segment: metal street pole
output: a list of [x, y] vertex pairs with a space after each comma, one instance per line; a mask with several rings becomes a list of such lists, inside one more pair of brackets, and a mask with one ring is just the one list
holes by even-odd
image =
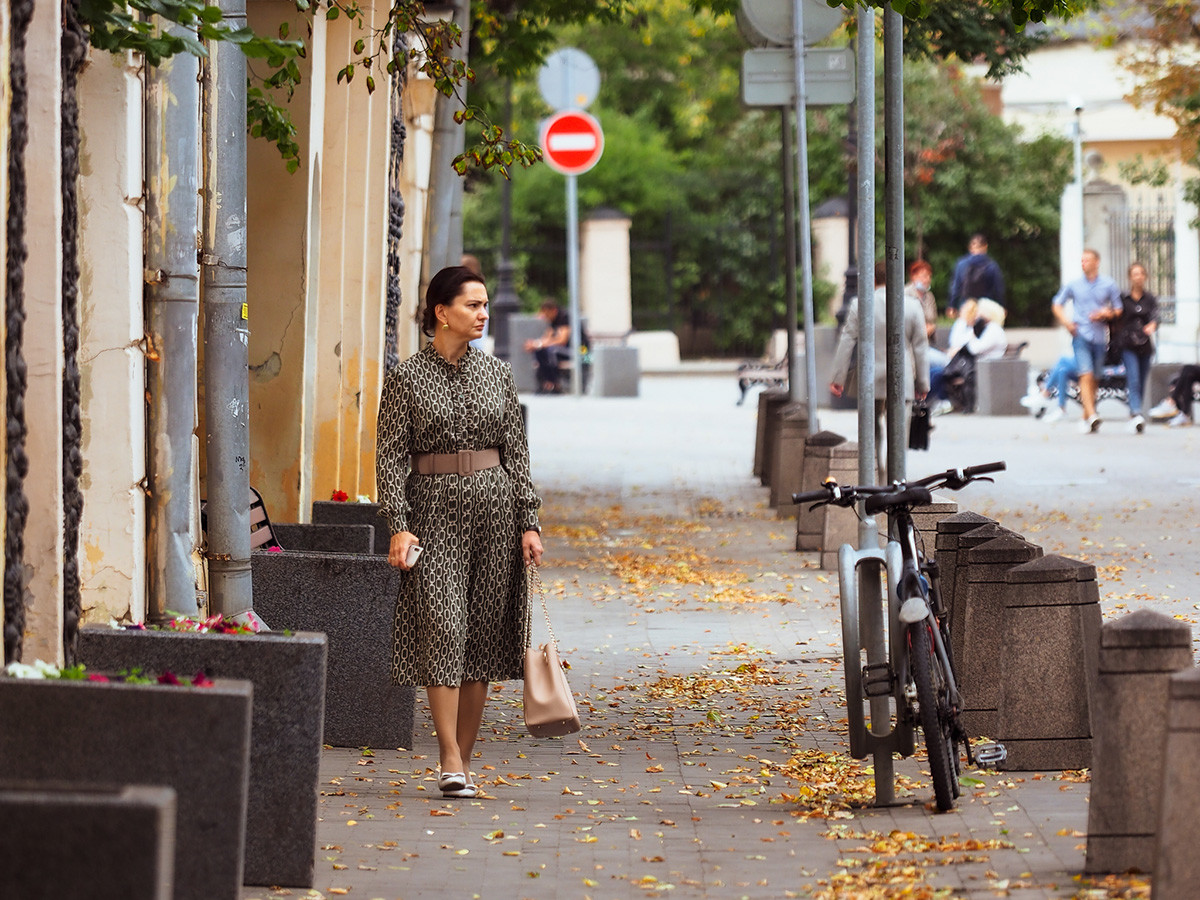
[[579, 237], [577, 175], [566, 175], [567, 232], [567, 264], [569, 311], [571, 335], [570, 339], [572, 363], [571, 376], [571, 389], [574, 396], [579, 397], [582, 393], [582, 377], [580, 353], [581, 335], [579, 283]]
[[[875, 221], [875, 15], [873, 7], [859, 6], [857, 12], [857, 56], [859, 229], [858, 354], [859, 399], [859, 477], [861, 483], [872, 484], [876, 482], [875, 325], [874, 293]], [[885, 602], [879, 569], [874, 577], [863, 577], [860, 588], [860, 628], [868, 665], [886, 665], [889, 659], [884, 618]], [[890, 747], [884, 747], [873, 753], [876, 805], [891, 805], [894, 801], [894, 764]], [[871, 733], [882, 738], [891, 732], [891, 706], [889, 696], [870, 698]], [[875, 518], [864, 514], [860, 518], [859, 542], [861, 549], [878, 548], [879, 540]]]
[[[784, 202], [785, 282], [787, 341], [788, 401], [793, 402], [798, 400], [799, 384], [796, 347], [798, 340], [798, 298], [796, 274], [797, 268], [796, 207], [792, 133], [789, 107], [780, 105], [781, 123], [781, 162]], [[814, 409], [810, 407], [810, 421]]]
[[[238, 46], [220, 41], [212, 47], [203, 74], [204, 192], [205, 196], [202, 256], [204, 279], [204, 360], [208, 561], [211, 614], [245, 618], [252, 613], [249, 504], [249, 428], [247, 266], [246, 229], [246, 61]], [[235, 29], [246, 25], [246, 0], [221, 0], [225, 23]]]
[[[808, 411], [808, 433], [812, 435], [818, 432], [816, 369], [815, 360], [815, 322], [812, 281], [811, 223], [810, 219], [807, 147], [805, 64], [805, 45], [803, 27], [803, 0], [793, 0], [793, 40], [795, 123], [797, 139], [797, 177], [799, 193], [799, 234], [803, 280], [803, 294], [805, 325], [805, 352]], [[790, 384], [795, 385], [792, 370], [796, 365], [789, 359]], [[789, 338], [795, 329], [795, 314], [791, 316]], [[794, 344], [790, 344], [789, 349], [794, 351]], [[793, 202], [789, 192], [788, 203]], [[792, 388], [792, 400], [796, 396]]]
[[146, 225], [146, 283], [145, 290], [148, 459], [147, 464], [147, 535], [148, 621], [161, 623], [175, 613], [195, 615], [198, 609], [192, 528], [193, 450], [196, 410], [197, 329], [201, 272], [196, 253], [199, 227], [199, 63], [195, 56], [184, 53], [147, 68], [145, 109]]
[[[491, 330], [494, 342], [494, 355], [499, 358], [511, 362], [515, 355], [516, 348], [511, 347], [510, 318], [520, 307], [513, 283], [514, 266], [511, 259], [511, 222], [512, 188], [511, 179], [506, 177], [502, 185], [501, 230], [500, 256], [497, 268], [497, 284], [495, 296], [492, 301], [493, 313]], [[506, 133], [511, 138], [513, 126], [512, 82], [509, 78], [506, 82]]]
[[890, 482], [906, 478], [906, 460], [907, 454], [905, 397], [909, 386], [905, 384], [904, 301], [904, 272], [905, 252], [903, 175], [904, 169], [903, 24], [901, 15], [889, 3], [884, 10], [885, 154], [885, 215], [887, 332], [887, 476]]

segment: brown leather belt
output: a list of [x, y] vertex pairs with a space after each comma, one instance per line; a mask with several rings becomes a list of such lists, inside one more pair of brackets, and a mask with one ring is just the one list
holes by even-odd
[[421, 453], [412, 455], [412, 466], [415, 472], [422, 475], [449, 474], [457, 474], [461, 476], [469, 476], [479, 471], [500, 465], [500, 453], [496, 447], [480, 450], [461, 450], [456, 453]]

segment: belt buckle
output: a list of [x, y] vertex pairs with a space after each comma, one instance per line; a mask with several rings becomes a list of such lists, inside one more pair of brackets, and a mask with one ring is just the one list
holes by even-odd
[[458, 472], [459, 476], [469, 476], [475, 474], [474, 466], [473, 451], [469, 450], [457, 450]]

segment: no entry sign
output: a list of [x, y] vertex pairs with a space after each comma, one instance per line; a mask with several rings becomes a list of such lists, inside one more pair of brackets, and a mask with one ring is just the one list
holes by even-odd
[[550, 167], [564, 175], [577, 175], [585, 173], [593, 167], [602, 155], [604, 143], [603, 133], [600, 124], [593, 116], [581, 111], [564, 111], [555, 114], [545, 121], [541, 135], [541, 143], [544, 159]]

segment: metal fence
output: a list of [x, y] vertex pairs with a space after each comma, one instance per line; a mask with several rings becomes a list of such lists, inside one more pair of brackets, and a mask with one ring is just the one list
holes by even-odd
[[1160, 318], [1163, 324], [1173, 324], [1175, 320], [1176, 262], [1175, 208], [1161, 198], [1156, 204], [1123, 209], [1109, 214], [1110, 256], [1113, 273], [1124, 273], [1133, 262], [1140, 262], [1146, 269], [1148, 277], [1147, 289], [1159, 298]]

